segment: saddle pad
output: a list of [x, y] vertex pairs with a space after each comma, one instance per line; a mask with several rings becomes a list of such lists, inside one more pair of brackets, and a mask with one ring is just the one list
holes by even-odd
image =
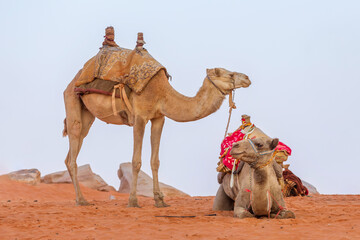
[[149, 54], [146, 49], [140, 51], [127, 49], [118, 47], [103, 46], [100, 50], [97, 55], [92, 58], [87, 62], [85, 64], [80, 75], [75, 84], [76, 88], [83, 84], [92, 82], [96, 78], [125, 84], [138, 94], [141, 92], [154, 75], [162, 69], [167, 70]]
[[[82, 95], [91, 93], [95, 93], [107, 95], [111, 96], [113, 92], [114, 86], [118, 84], [118, 82], [111, 81], [100, 79], [96, 78], [98, 79], [93, 80], [92, 82], [83, 84], [75, 88], [74, 90], [77, 94]], [[129, 87], [125, 85], [125, 91], [128, 98], [131, 91]], [[120, 98], [120, 96], [119, 91], [116, 91], [115, 97]]]

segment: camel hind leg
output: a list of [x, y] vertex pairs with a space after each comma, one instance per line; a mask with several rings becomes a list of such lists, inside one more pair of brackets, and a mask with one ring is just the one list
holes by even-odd
[[69, 151], [65, 160], [65, 163], [74, 186], [76, 195], [76, 205], [88, 205], [80, 189], [79, 183], [77, 177], [77, 167], [76, 160], [82, 145], [83, 140], [86, 136], [94, 120], [94, 116], [87, 110], [86, 110], [81, 102], [80, 98], [69, 88], [64, 92], [65, 105], [66, 111], [66, 128], [64, 131], [68, 134], [69, 142]]
[[227, 196], [221, 183], [217, 192], [215, 199], [214, 198], [213, 209], [215, 211], [232, 211], [234, 208], [234, 200]]
[[135, 119], [133, 128], [134, 142], [133, 154], [132, 163], [132, 180], [129, 199], [128, 203], [128, 207], [141, 207], [138, 205], [137, 194], [137, 184], [138, 176], [141, 166], [141, 155], [142, 149], [143, 139], [146, 123], [146, 121], [139, 116], [136, 116]]

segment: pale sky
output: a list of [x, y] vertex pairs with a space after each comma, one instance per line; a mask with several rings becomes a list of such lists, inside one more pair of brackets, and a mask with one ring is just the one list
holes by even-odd
[[[238, 108], [234, 110], [230, 126], [230, 132], [239, 127], [242, 114], [252, 115], [252, 122], [271, 137], [276, 137], [292, 148], [293, 154], [288, 161], [291, 170], [302, 179], [314, 185], [321, 194], [360, 194], [360, 186], [357, 178], [360, 165], [359, 149], [360, 121], [359, 105], [360, 101], [360, 3], [356, 1], [143, 1], [9, 1], [0, 0], [0, 66], [2, 75], [0, 101], [0, 174], [27, 168], [38, 168], [43, 175], [66, 169], [64, 162], [68, 149], [68, 139], [61, 136], [65, 114], [63, 99], [63, 90], [87, 60], [96, 55], [103, 40], [105, 26], [113, 25], [115, 29], [115, 40], [122, 47], [133, 49], [138, 32], [143, 32], [147, 48], [151, 55], [164, 65], [173, 78], [171, 85], [182, 94], [193, 97], [200, 87], [206, 75], [206, 68], [220, 67], [247, 74], [253, 82], [249, 88], [236, 90], [235, 101]], [[160, 149], [160, 161], [159, 180], [192, 195], [215, 195], [218, 188], [216, 166], [228, 116], [227, 99], [218, 111], [208, 117], [195, 122], [178, 123], [166, 118]], [[78, 166], [89, 163], [94, 171], [117, 189], [119, 185], [117, 171], [121, 163], [130, 162], [132, 157], [132, 127], [109, 125], [96, 119], [77, 159]], [[151, 175], [150, 159], [149, 123], [143, 141], [142, 170]]]

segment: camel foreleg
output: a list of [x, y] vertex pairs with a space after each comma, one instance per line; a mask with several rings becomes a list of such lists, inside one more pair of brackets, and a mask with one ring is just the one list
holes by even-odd
[[241, 218], [252, 218], [255, 216], [251, 213], [250, 213], [248, 208], [251, 206], [250, 193], [245, 193], [244, 189], [243, 191], [240, 190], [235, 200], [234, 209], [234, 217]]
[[158, 171], [160, 163], [159, 158], [159, 151], [160, 141], [165, 119], [164, 117], [160, 117], [160, 118], [153, 119], [151, 120], [152, 124], [151, 131], [151, 165], [153, 180], [153, 191], [155, 203], [156, 208], [157, 207], [165, 207], [170, 206], [164, 202], [164, 196], [160, 189], [159, 185], [158, 176]]

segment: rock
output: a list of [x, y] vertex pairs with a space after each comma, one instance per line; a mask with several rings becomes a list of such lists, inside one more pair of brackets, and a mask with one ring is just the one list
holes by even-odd
[[307, 182], [302, 180], [303, 185], [308, 189], [309, 193], [309, 195], [312, 194], [320, 194], [314, 186]]
[[35, 169], [23, 169], [25, 170], [21, 170], [9, 173], [10, 174], [7, 174], [10, 179], [15, 181], [22, 182], [33, 185], [36, 185], [40, 183], [40, 176], [41, 174], [39, 170]]
[[[118, 171], [118, 176], [121, 182], [118, 192], [123, 193], [130, 193], [130, 188], [132, 180], [132, 165], [129, 161], [128, 163], [121, 163]], [[144, 172], [140, 170], [138, 177], [137, 194], [142, 196], [153, 197], [153, 179], [148, 175]], [[164, 196], [177, 196], [184, 197], [189, 195], [175, 188], [163, 183], [159, 182], [160, 188]]]
[[[98, 175], [92, 172], [92, 171], [89, 164], [87, 164], [82, 166], [78, 167], [78, 179], [80, 183], [89, 188], [101, 191], [116, 191], [114, 187], [110, 186]], [[69, 174], [67, 170], [65, 171], [57, 172], [46, 175], [42, 178], [42, 182], [49, 184], [58, 183], [72, 183], [72, 181]]]

